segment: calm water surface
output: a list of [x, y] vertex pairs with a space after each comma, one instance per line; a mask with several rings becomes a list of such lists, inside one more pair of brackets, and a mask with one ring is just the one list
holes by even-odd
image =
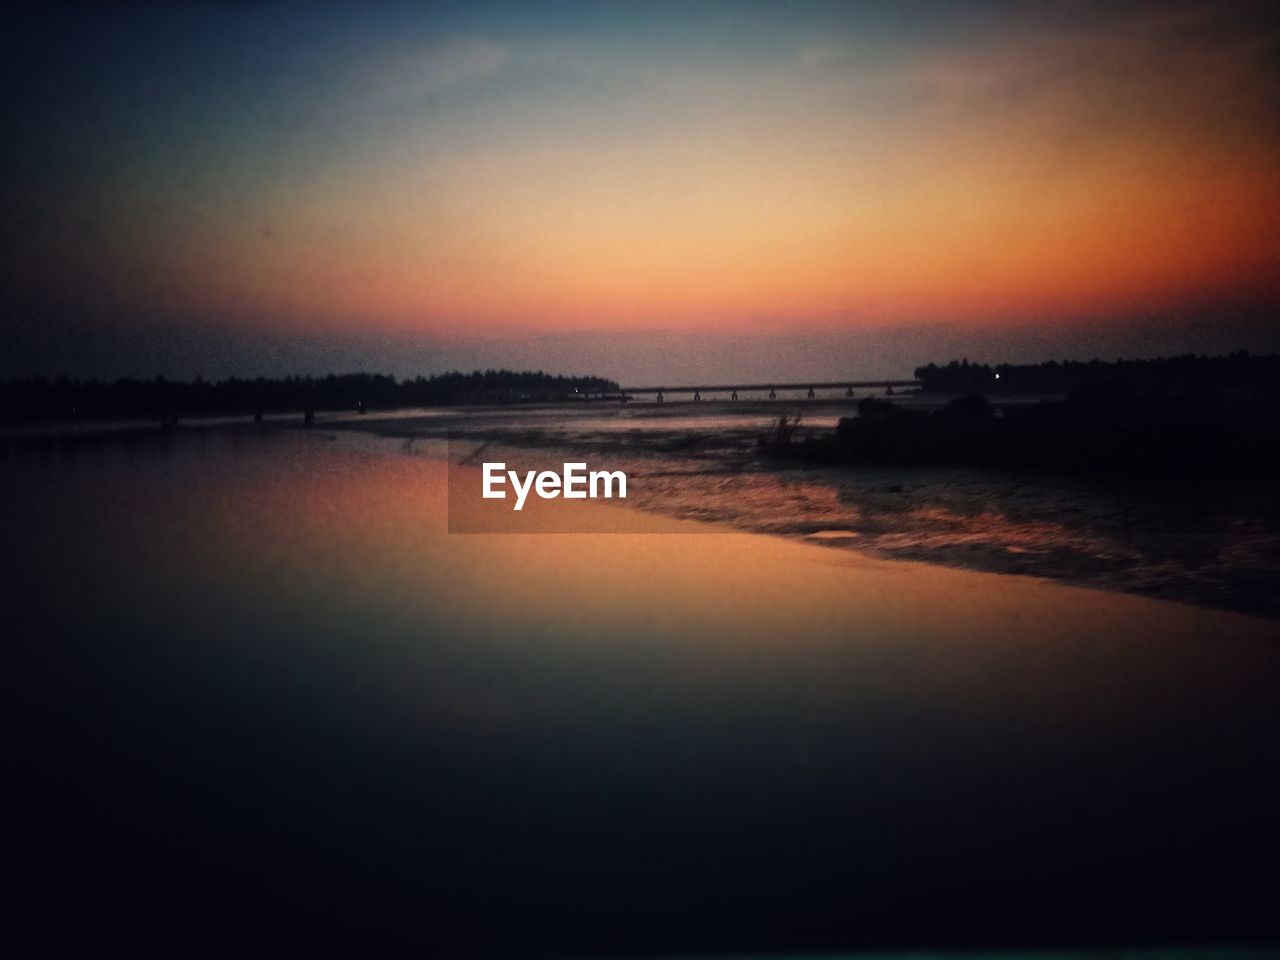
[[1280, 651], [1272, 621], [1135, 597], [829, 550], [770, 536], [708, 535], [692, 524], [651, 515], [652, 535], [469, 536], [445, 533], [444, 463], [322, 433], [236, 431], [56, 448], [3, 462], [9, 728], [18, 735], [9, 790], [17, 802], [19, 910], [53, 944], [66, 921], [189, 947], [193, 936], [233, 938], [252, 920], [288, 923], [286, 940], [407, 936], [435, 954], [558, 953], [1251, 941], [1278, 938]]

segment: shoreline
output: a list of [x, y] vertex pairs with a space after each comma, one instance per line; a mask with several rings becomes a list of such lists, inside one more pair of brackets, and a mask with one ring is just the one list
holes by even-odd
[[[684, 502], [665, 504], [656, 492], [646, 497], [644, 484], [625, 506], [648, 516], [712, 523], [726, 532], [751, 533], [855, 556], [1074, 586], [1078, 588], [1177, 603], [1194, 609], [1240, 613], [1274, 623], [1280, 616], [1268, 604], [1265, 588], [1250, 600], [1249, 584], [1233, 595], [1197, 594], [1187, 586], [1126, 581], [1123, 570], [1114, 575], [1078, 566], [1069, 556], [1061, 563], [1024, 554], [1014, 541], [1009, 551], [976, 553], [960, 541], [953, 547], [928, 541], [917, 547], [861, 532], [838, 519], [806, 525], [802, 517], [783, 527], [732, 502], [701, 506], [695, 492], [710, 482], [704, 469], [721, 469], [751, 443], [754, 427], [740, 428], [729, 447], [689, 451], [667, 441], [681, 431], [644, 433], [643, 440], [662, 456], [692, 465], [684, 475], [662, 478], [662, 489], [684, 494]], [[450, 424], [468, 423], [467, 442], [495, 444], [494, 450], [514, 450], [514, 457], [559, 454], [565, 443], [539, 429], [540, 421], [572, 415], [577, 407], [560, 404], [528, 406], [513, 418], [513, 408], [441, 408], [428, 411], [406, 410], [391, 416], [351, 412], [307, 427], [297, 422], [222, 422], [183, 426], [169, 432], [139, 430], [2, 444], [6, 459], [37, 455], [39, 451], [120, 442], [127, 449], [187, 441], [204, 443], [207, 437], [228, 437], [233, 442], [289, 436], [320, 438], [366, 438], [386, 452], [446, 460]], [[892, 493], [900, 485], [879, 483], [875, 477], [895, 477], [875, 468], [855, 468], [847, 475], [816, 466], [780, 460], [756, 471], [721, 473], [721, 483], [764, 483], [792, 489], [850, 482], [864, 484], [873, 503], [883, 501], [890, 506], [913, 497], [910, 480], [904, 493]], [[726, 411], [753, 414], [753, 404], [711, 401], [645, 408], [640, 417], [652, 425], [651, 415], [678, 422], [690, 415], [717, 415]], [[596, 436], [587, 447], [568, 446], [576, 458], [590, 460], [594, 451], [613, 459], [637, 454], [631, 434], [621, 430]], [[968, 468], [935, 472], [947, 483], [990, 485], [991, 478]], [[1088, 531], [1077, 515], [1062, 516], [1063, 530], [1078, 536]], [[508, 423], [490, 438], [478, 420]], [[1018, 508], [997, 499], [984, 509]], [[814, 401], [813, 405], [839, 409], [845, 405]], [[528, 431], [509, 423], [526, 419]], [[895, 512], [884, 515], [892, 530]], [[1034, 488], [1037, 476], [1021, 478]], [[765, 413], [777, 408], [761, 403]]]
[[[1016, 578], [1017, 582], [1082, 591], [1090, 595], [1124, 597], [1157, 604], [1170, 604], [1192, 611], [1243, 617], [1274, 629], [1278, 619], [1261, 612], [1126, 589], [1113, 588], [1075, 580], [1016, 571], [992, 570], [962, 563], [947, 563], [928, 559], [888, 555], [855, 540], [819, 535], [794, 535], [728, 522], [680, 515], [631, 500], [602, 502], [585, 501], [580, 505], [597, 514], [594, 522], [561, 527], [559, 518], [551, 528], [530, 520], [530, 512], [518, 521], [503, 515], [495, 528], [459, 532], [463, 534], [516, 533], [522, 536], [568, 533], [578, 535], [677, 533], [695, 533], [711, 536], [733, 535], [766, 538], [771, 542], [817, 551], [837, 563], [901, 565], [928, 571], [945, 570], [987, 578], [994, 590], [1004, 578]], [[417, 457], [447, 464], [450, 471], [465, 470], [479, 477], [480, 467], [453, 463], [442, 438], [359, 429], [363, 424], [347, 425], [339, 432], [352, 448], [362, 448], [355, 438], [375, 441], [371, 452], [383, 455]], [[554, 510], [567, 517], [580, 507], [556, 500], [536, 502], [543, 515]], [[521, 453], [536, 453], [551, 448], [512, 448]], [[654, 520], [667, 528], [655, 531], [649, 527]], [[627, 515], [647, 518], [642, 521], [627, 522]], [[599, 519], [610, 514], [615, 518], [612, 523]], [[512, 528], [517, 523], [528, 523], [527, 529]]]
[[[1275, 596], [1263, 587], [1224, 593], [1178, 581], [1145, 581], [1128, 577], [1123, 568], [1098, 570], [1087, 558], [1072, 559], [1072, 549], [1113, 550], [1104, 542], [1094, 546], [1089, 522], [1067, 503], [1064, 507], [1058, 536], [1082, 540], [1080, 548], [1067, 543], [1064, 561], [1025, 553], [1017, 538], [1022, 535], [1015, 523], [1006, 552], [974, 554], [963, 541], [947, 547], [945, 530], [941, 546], [927, 540], [918, 548], [891, 543], [885, 547], [877, 537], [857, 533], [840, 520], [818, 521], [811, 530], [801, 518], [783, 530], [745, 508], [724, 508], [717, 513], [663, 501], [656, 493], [646, 498], [643, 482], [628, 506], [659, 517], [709, 521], [736, 532], [752, 533], [893, 562], [906, 562], [1070, 585], [1082, 588], [1177, 603], [1193, 608], [1241, 613], [1273, 622], [1280, 620], [1280, 610], [1267, 598]], [[1030, 471], [997, 474], [978, 467], [958, 466], [927, 470], [868, 467], [836, 468], [776, 460], [757, 472], [720, 474], [724, 482], [766, 482], [793, 489], [798, 485], [819, 488], [856, 480], [872, 490], [867, 496], [892, 502], [912, 497], [911, 490], [895, 493], [899, 485], [890, 483], [887, 494], [876, 492], [878, 478], [942, 478], [943, 487], [971, 485], [1009, 489], [1010, 484], [1032, 490], [1032, 500], [1040, 499], [1044, 489], [1071, 489], [1076, 481]], [[414, 432], [412, 420], [392, 424], [343, 423], [333, 433], [361, 435], [401, 446], [399, 451], [448, 458], [446, 451], [415, 448], [419, 444], [447, 444], [447, 437]], [[589, 460], [591, 451], [610, 453], [608, 445], [566, 448], [545, 436], [530, 444], [524, 436], [506, 436], [495, 439], [468, 436], [468, 442], [492, 444], [491, 449], [536, 459], [540, 454], [572, 454]], [[706, 479], [697, 468], [703, 461], [724, 465], [718, 451], [711, 449], [695, 455], [691, 472], [668, 482], [686, 486]], [[993, 524], [1024, 509], [1019, 501], [997, 499], [985, 507]], [[1150, 492], [1143, 488], [1118, 488], [1130, 497]], [[1177, 493], [1167, 493], [1173, 499], [1154, 513], [1176, 508]], [[1200, 534], [1187, 529], [1184, 536], [1197, 545]], [[1042, 536], [1038, 522], [1030, 522], [1032, 536]], [[984, 515], [972, 519], [972, 524], [982, 529]], [[1159, 566], [1159, 556], [1143, 562]], [[613, 450], [627, 452], [625, 443]], [[1160, 529], [1160, 536], [1167, 539], [1168, 530]]]

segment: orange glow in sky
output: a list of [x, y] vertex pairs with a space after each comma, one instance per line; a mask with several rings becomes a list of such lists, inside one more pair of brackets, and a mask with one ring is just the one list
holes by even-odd
[[[1057, 18], [988, 14], [975, 24], [948, 21], [945, 6], [930, 27], [863, 13], [832, 21], [757, 13], [733, 31], [709, 14], [631, 23], [620, 13], [582, 25], [522, 22], [497, 14], [430, 30], [390, 21], [346, 44], [334, 39], [323, 61], [282, 41], [293, 68], [270, 66], [271, 48], [245, 53], [256, 99], [238, 101], [222, 87], [174, 84], [173, 103], [153, 94], [138, 136], [114, 128], [85, 135], [86, 173], [69, 199], [44, 198], [43, 228], [28, 237], [16, 282], [28, 297], [75, 295], [119, 310], [281, 329], [455, 333], [580, 330], [830, 328], [940, 321], [1019, 322], [1233, 300], [1280, 301], [1280, 134], [1274, 119], [1273, 39], [1238, 16], [1196, 3], [1163, 11]], [[176, 25], [174, 45], [195, 42]]]

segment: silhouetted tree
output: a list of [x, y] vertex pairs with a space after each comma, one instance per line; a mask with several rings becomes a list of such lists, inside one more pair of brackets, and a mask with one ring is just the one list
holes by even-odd
[[0, 418], [8, 421], [103, 417], [170, 418], [306, 410], [360, 410], [457, 404], [513, 403], [558, 400], [617, 392], [618, 383], [603, 378], [554, 376], [540, 371], [487, 370], [468, 373], [448, 373], [398, 382], [394, 377], [377, 374], [354, 374], [250, 380], [234, 378], [212, 383], [200, 377], [189, 383], [170, 381], [160, 375], [148, 382], [127, 378], [108, 384], [95, 381], [74, 381], [62, 375], [52, 381], [42, 376], [0, 384]]

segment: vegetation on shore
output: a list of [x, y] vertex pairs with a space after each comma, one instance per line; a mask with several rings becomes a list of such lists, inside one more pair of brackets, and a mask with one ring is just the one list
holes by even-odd
[[112, 383], [41, 377], [0, 384], [0, 420], [29, 421], [114, 417], [147, 419], [256, 414], [291, 411], [389, 409], [419, 406], [514, 403], [564, 400], [619, 391], [618, 383], [600, 377], [551, 375], [540, 371], [517, 372], [503, 369], [463, 373], [455, 372], [398, 381], [393, 375], [354, 374], [305, 377], [237, 379], [209, 382], [198, 377], [190, 383], [157, 377], [153, 380], [122, 379]]
[[[1135, 366], [1138, 376], [1132, 381], [1111, 378], [1074, 390], [1063, 399], [1024, 403], [994, 403], [978, 392], [967, 393], [934, 410], [905, 407], [884, 399], [866, 398], [859, 403], [858, 416], [841, 419], [833, 432], [800, 437], [795, 430], [775, 430], [761, 439], [761, 447], [777, 457], [828, 463], [888, 463], [906, 465], [961, 465], [1047, 469], [1052, 471], [1158, 478], [1174, 481], [1184, 478], [1274, 479], [1280, 462], [1275, 453], [1280, 447], [1280, 368], [1275, 357], [1253, 358], [1244, 367], [1276, 368], [1276, 374], [1269, 382], [1252, 376], [1227, 388], [1201, 386], [1173, 390], [1161, 385], [1177, 367], [1164, 362]], [[1189, 366], [1192, 371], [1219, 368], [1214, 361]], [[1241, 369], [1231, 358], [1217, 358], [1226, 362], [1220, 369]]]
[[924, 393], [1013, 395], [1020, 394], [1063, 394], [1097, 388], [1123, 388], [1143, 392], [1206, 389], [1228, 390], [1267, 387], [1280, 381], [1280, 355], [1254, 355], [1244, 350], [1229, 355], [1209, 357], [1190, 354], [1149, 360], [1083, 361], [1053, 361], [1037, 364], [985, 364], [954, 360], [943, 366], [932, 363], [914, 369], [914, 376], [921, 382]]

